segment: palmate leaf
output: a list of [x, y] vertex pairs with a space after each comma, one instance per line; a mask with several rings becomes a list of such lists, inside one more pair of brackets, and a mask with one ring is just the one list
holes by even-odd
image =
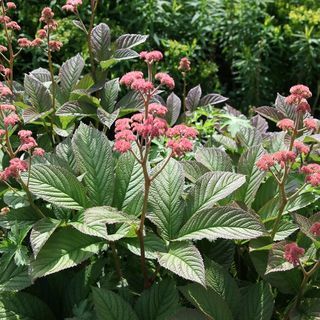
[[48, 275], [77, 265], [98, 252], [102, 244], [101, 239], [86, 235], [70, 227], [65, 227], [55, 232], [44, 245], [34, 261], [31, 262], [30, 269], [31, 275], [34, 279]]
[[87, 207], [88, 203], [84, 188], [80, 183], [75, 176], [65, 169], [56, 166], [48, 165], [43, 165], [33, 165], [30, 173], [29, 186], [30, 191], [35, 195], [53, 204], [66, 208], [79, 210]]
[[245, 177], [242, 175], [229, 172], [209, 172], [200, 177], [193, 188], [190, 191], [187, 196], [186, 207], [186, 218], [188, 219], [197, 212], [201, 210], [212, 206], [218, 201], [226, 197], [245, 183]]
[[[233, 319], [231, 311], [227, 304], [225, 300], [211, 288], [205, 288], [197, 284], [190, 284], [186, 286], [181, 288], [180, 289], [187, 300], [193, 304], [196, 308], [206, 315], [206, 319], [215, 320], [221, 319], [226, 320], [231, 320]], [[247, 318], [250, 319], [255, 319], [253, 318]]]
[[106, 136], [101, 132], [82, 123], [81, 123], [74, 135], [72, 141], [72, 145], [80, 173], [85, 175], [83, 180], [88, 190], [88, 194], [94, 205], [109, 205], [112, 203], [114, 186], [113, 177], [114, 167], [111, 146]]
[[143, 291], [143, 292], [137, 301], [135, 308], [135, 310], [140, 320], [147, 320], [151, 319], [156, 320], [166, 320], [170, 315], [174, 314], [179, 307], [179, 296], [175, 284], [172, 280], [164, 280], [159, 283], [155, 283], [150, 289]]
[[247, 212], [241, 209], [230, 207], [216, 207], [204, 209], [198, 212], [191, 217], [180, 230], [177, 240], [181, 241], [184, 240], [198, 240], [203, 239], [214, 240], [218, 238], [231, 239], [250, 239], [260, 237], [265, 231], [263, 225], [253, 216]]
[[121, 155], [117, 163], [116, 170], [116, 175], [114, 187], [115, 188], [114, 195], [114, 204], [119, 210], [126, 211], [126, 208], [135, 197], [139, 196], [143, 190], [143, 183], [144, 181], [143, 172], [140, 164], [139, 164], [131, 153], [126, 153]]
[[224, 150], [216, 148], [201, 148], [196, 151], [195, 157], [198, 162], [202, 164], [208, 169], [211, 171], [232, 171], [232, 160]]
[[116, 44], [118, 49], [128, 49], [136, 46], [143, 43], [147, 40], [148, 36], [147, 35], [133, 34], [123, 34], [125, 35], [121, 35], [116, 41]]
[[272, 316], [273, 312], [274, 304], [274, 299], [271, 292], [270, 287], [268, 284], [262, 281], [262, 282], [257, 283], [241, 289], [241, 294], [242, 298], [241, 303], [241, 311], [239, 314], [239, 319], [244, 320], [252, 319], [259, 320], [270, 320]]
[[45, 319], [50, 320], [54, 320], [56, 319], [51, 311], [48, 306], [37, 297], [27, 293], [23, 292], [19, 292], [15, 293], [0, 293], [0, 319], [11, 320], [41, 320]]
[[242, 154], [239, 160], [238, 165], [238, 173], [246, 175], [246, 183], [241, 187], [237, 191], [237, 195], [238, 199], [242, 201], [250, 208], [255, 198], [255, 196], [266, 174], [265, 172], [260, 170], [256, 165], [256, 163], [261, 156], [265, 153], [264, 149], [258, 145], [250, 148]]
[[[169, 239], [173, 239], [176, 235], [183, 221], [183, 206], [182, 197], [184, 186], [184, 178], [182, 165], [172, 158], [165, 167], [152, 183], [150, 191], [149, 204], [151, 213], [148, 214], [148, 218], [157, 225], [160, 229], [164, 238]], [[155, 173], [161, 167], [162, 163], [160, 163], [155, 169]]]
[[122, 297], [115, 293], [109, 290], [100, 288], [93, 288], [93, 300], [97, 318], [99, 320], [139, 320], [129, 303], [125, 301]]
[[110, 57], [110, 49], [109, 49], [111, 38], [110, 28], [105, 23], [101, 23], [94, 27], [92, 31], [90, 39], [93, 52], [95, 59], [99, 62], [106, 60]]
[[196, 247], [190, 243], [182, 242], [181, 243], [177, 242], [171, 244], [167, 253], [159, 253], [158, 261], [161, 266], [186, 279], [199, 283], [205, 287], [205, 273], [204, 264], [200, 253]]

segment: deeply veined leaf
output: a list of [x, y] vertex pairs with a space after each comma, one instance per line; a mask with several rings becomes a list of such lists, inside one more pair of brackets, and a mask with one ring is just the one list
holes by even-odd
[[133, 198], [134, 199], [143, 189], [143, 184], [144, 180], [142, 168], [131, 153], [126, 153], [121, 155], [117, 163], [116, 170], [116, 174], [114, 188], [115, 188], [114, 195], [114, 205], [119, 209], [125, 211], [126, 208]]
[[201, 106], [214, 105], [222, 103], [228, 100], [229, 99], [219, 94], [216, 94], [212, 93], [207, 95], [202, 98], [201, 97], [200, 104]]
[[122, 49], [128, 49], [143, 43], [147, 40], [148, 36], [147, 35], [133, 34], [123, 34], [125, 35], [121, 35], [116, 41], [117, 48]]
[[36, 257], [39, 252], [46, 242], [57, 228], [59, 226], [60, 222], [59, 220], [55, 220], [50, 218], [44, 218], [40, 220], [34, 225], [30, 235], [30, 241], [33, 252], [35, 257]]
[[257, 145], [261, 145], [262, 143], [262, 136], [260, 132], [255, 128], [245, 127], [241, 127], [240, 131], [237, 135], [237, 137], [245, 148], [249, 148]]
[[229, 172], [208, 172], [199, 178], [199, 179], [194, 186], [189, 192], [187, 196], [186, 209], [186, 217], [189, 218], [197, 212], [201, 210], [206, 208], [211, 207], [218, 201], [226, 197], [245, 183], [245, 177], [242, 175]]
[[231, 311], [227, 304], [225, 300], [211, 288], [204, 288], [197, 284], [190, 284], [186, 286], [181, 288], [180, 289], [187, 300], [191, 302], [196, 308], [206, 315], [207, 318], [211, 320], [216, 320], [220, 319], [227, 320], [231, 320], [233, 319]]
[[255, 196], [266, 174], [266, 172], [260, 170], [256, 165], [256, 163], [261, 156], [265, 153], [264, 149], [258, 145], [250, 148], [242, 154], [239, 160], [237, 168], [238, 168], [238, 173], [246, 175], [246, 181], [244, 185], [238, 189], [237, 193], [238, 199], [242, 200], [250, 208], [255, 198]]
[[286, 118], [285, 114], [282, 111], [278, 110], [275, 108], [267, 106], [264, 106], [253, 109], [258, 113], [258, 114], [266, 118], [275, 122], [277, 122], [282, 119]]
[[90, 40], [95, 59], [99, 62], [106, 60], [110, 57], [110, 50], [109, 46], [110, 46], [111, 37], [110, 28], [105, 23], [101, 23], [92, 29]]
[[166, 118], [168, 122], [171, 126], [174, 125], [178, 118], [180, 114], [181, 108], [181, 101], [179, 97], [173, 93], [172, 93], [168, 96], [166, 104], [168, 111], [166, 115]]
[[118, 117], [120, 110], [120, 109], [115, 110], [113, 113], [109, 113], [103, 109], [102, 108], [98, 108], [97, 111], [97, 115], [101, 123], [110, 129], [112, 125], [116, 120]]
[[187, 95], [186, 100], [186, 106], [187, 110], [191, 111], [191, 112], [195, 110], [199, 105], [202, 93], [202, 90], [200, 85], [198, 85], [190, 90]]
[[250, 239], [260, 237], [265, 231], [263, 225], [253, 216], [249, 213], [241, 209], [230, 207], [216, 207], [204, 209], [198, 212], [191, 217], [180, 230], [177, 240], [181, 241], [184, 240], [198, 240], [203, 239], [214, 240], [218, 238], [231, 239]]
[[115, 109], [116, 101], [118, 97], [118, 94], [120, 90], [119, 82], [119, 78], [117, 78], [109, 81], [105, 83], [103, 90], [101, 92], [101, 99], [100, 103], [103, 109], [109, 113], [112, 113]]
[[139, 56], [139, 54], [135, 51], [131, 49], [118, 49], [114, 51], [113, 58], [119, 61], [132, 59], [134, 58], [138, 58]]
[[84, 60], [79, 53], [77, 55], [68, 60], [62, 64], [59, 74], [60, 80], [61, 91], [66, 102], [69, 98], [71, 93], [77, 83], [79, 79], [85, 64]]
[[257, 115], [251, 118], [251, 122], [252, 126], [256, 128], [261, 134], [266, 134], [267, 131], [269, 127], [268, 122], [262, 117], [258, 114]]
[[74, 173], [78, 171], [77, 165], [74, 153], [72, 149], [72, 143], [70, 138], [67, 138], [57, 145], [55, 152], [59, 158], [60, 158], [66, 161], [71, 169]]
[[53, 204], [66, 208], [79, 210], [87, 207], [88, 204], [84, 189], [75, 176], [65, 169], [56, 166], [40, 165], [33, 165], [30, 173], [29, 186], [30, 191], [35, 195]]
[[72, 145], [80, 173], [84, 174], [84, 182], [88, 190], [88, 194], [94, 205], [109, 205], [112, 203], [114, 186], [114, 167], [111, 147], [107, 138], [103, 133], [82, 123], [81, 123], [74, 135], [72, 141]]
[[232, 160], [224, 150], [216, 148], [201, 148], [196, 151], [195, 157], [198, 162], [202, 164], [208, 169], [211, 171], [232, 171]]
[[181, 161], [182, 166], [183, 164], [184, 173], [187, 179], [194, 183], [202, 176], [209, 171], [204, 165], [196, 161], [192, 160], [187, 160], [189, 161]]
[[0, 319], [11, 320], [44, 320], [42, 319], [51, 320], [56, 320], [52, 312], [46, 304], [37, 297], [27, 293], [23, 292], [18, 292], [16, 293], [0, 293]]
[[180, 243], [171, 243], [168, 253], [159, 253], [158, 261], [161, 266], [186, 279], [199, 283], [205, 287], [205, 273], [204, 264], [200, 253], [196, 247], [191, 244], [182, 242]]
[[70, 116], [88, 116], [93, 115], [95, 114], [97, 109], [93, 106], [88, 104], [87, 105], [81, 104], [77, 101], [68, 101], [65, 103], [57, 110], [56, 115], [63, 117]]
[[268, 284], [262, 281], [262, 282], [257, 283], [244, 288], [241, 291], [242, 298], [241, 305], [241, 311], [239, 314], [239, 319], [244, 320], [252, 319], [259, 320], [270, 320], [272, 316], [273, 312], [274, 304], [274, 299], [271, 292], [270, 287]]
[[175, 284], [172, 280], [164, 280], [159, 283], [155, 283], [150, 289], [143, 291], [143, 292], [137, 301], [135, 308], [135, 310], [140, 320], [147, 320], [151, 319], [156, 320], [165, 320], [176, 311], [179, 307], [179, 296]]
[[42, 248], [35, 260], [31, 262], [30, 268], [31, 274], [34, 279], [48, 275], [77, 265], [98, 252], [102, 244], [99, 238], [88, 236], [72, 228], [65, 227], [55, 232], [48, 240]]
[[[176, 235], [183, 221], [183, 206], [182, 197], [184, 186], [184, 179], [183, 170], [181, 164], [172, 158], [165, 167], [152, 183], [150, 191], [149, 202], [151, 212], [147, 217], [158, 226], [162, 232], [162, 235], [167, 239], [173, 239]], [[154, 170], [156, 172], [161, 168], [162, 164], [161, 162]]]
[[93, 288], [93, 301], [97, 317], [98, 320], [138, 320], [137, 316], [130, 305], [122, 297], [111, 291], [106, 289], [100, 288]]
[[30, 72], [31, 75], [38, 80], [43, 83], [47, 82], [51, 82], [51, 75], [49, 71], [50, 70], [45, 69], [40, 67], [40, 68], [34, 70]]

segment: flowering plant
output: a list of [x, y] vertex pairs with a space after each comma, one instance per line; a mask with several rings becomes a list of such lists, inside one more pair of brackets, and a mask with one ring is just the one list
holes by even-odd
[[[110, 28], [105, 24], [93, 25], [98, 1], [92, 0], [90, 24], [86, 26], [80, 15], [81, 0], [68, 0], [62, 9], [76, 16], [75, 24], [82, 30], [88, 41], [88, 74], [81, 76], [87, 61], [79, 54], [65, 62], [55, 75], [54, 52], [63, 48], [54, 33], [59, 26], [50, 7], [42, 10], [40, 21], [44, 26], [33, 40], [20, 38], [17, 53], [13, 51], [15, 43], [13, 33], [19, 29], [6, 14], [17, 7], [14, 3], [1, 1], [2, 13], [1, 22], [7, 36], [7, 46], [0, 47], [3, 61], [3, 81], [0, 86], [0, 135], [2, 166], [0, 174], [2, 205], [0, 220], [0, 310], [7, 318], [50, 319], [180, 319], [187, 317], [198, 319], [279, 319], [318, 315], [319, 242], [320, 216], [316, 212], [320, 181], [319, 146], [319, 122], [311, 116], [308, 101], [312, 92], [304, 85], [293, 86], [287, 99], [279, 95], [274, 107], [260, 107], [255, 110], [258, 114], [250, 120], [228, 105], [215, 122], [215, 133], [207, 147], [206, 135], [200, 138], [197, 130], [187, 124], [196, 110], [210, 109], [228, 99], [218, 94], [202, 95], [200, 85], [187, 91], [188, 72], [192, 66], [187, 58], [181, 59], [179, 66], [184, 92], [181, 98], [174, 94], [175, 81], [168, 73], [161, 70], [162, 53], [158, 51], [143, 51], [139, 54], [131, 48], [144, 43], [148, 37], [141, 35], [124, 35], [111, 44]], [[22, 48], [28, 49], [41, 45], [48, 59], [48, 69], [40, 68], [26, 75], [23, 86], [13, 80], [14, 62]], [[128, 72], [115, 79], [109, 79], [111, 65], [133, 58], [141, 58], [145, 69]], [[267, 122], [261, 115], [276, 122], [281, 132], [269, 132]]]

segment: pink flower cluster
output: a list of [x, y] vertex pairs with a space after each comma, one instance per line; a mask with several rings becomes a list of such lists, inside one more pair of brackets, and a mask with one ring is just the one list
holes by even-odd
[[1, 82], [0, 83], [0, 97], [4, 97], [11, 96], [13, 94], [11, 90]]
[[310, 150], [309, 146], [306, 145], [300, 141], [296, 140], [295, 140], [293, 145], [297, 153], [302, 154], [307, 154], [311, 151]]
[[41, 45], [43, 41], [41, 38], [35, 38], [34, 40], [30, 40], [26, 38], [21, 38], [19, 39], [18, 40], [18, 45], [22, 48], [26, 48], [37, 47]]
[[285, 118], [287, 119], [283, 119], [278, 122], [277, 125], [281, 130], [285, 131], [294, 130], [295, 127], [294, 122], [293, 120], [289, 119]]
[[148, 51], [144, 51], [140, 53], [140, 58], [144, 60], [146, 63], [151, 64], [155, 62], [157, 62], [163, 59], [163, 54], [159, 51], [154, 51], [146, 52]]
[[32, 132], [29, 130], [20, 130], [18, 133], [18, 135], [20, 139], [21, 144], [19, 148], [19, 151], [26, 151], [36, 147], [37, 145], [36, 141], [35, 140], [32, 136]]
[[316, 222], [311, 226], [310, 231], [314, 236], [319, 237], [320, 237], [320, 222]]
[[82, 5], [82, 0], [67, 0], [65, 5], [63, 7], [62, 5], [62, 10], [71, 12], [76, 13], [78, 10], [78, 6]]
[[290, 92], [291, 94], [285, 99], [286, 103], [290, 104], [291, 105], [296, 105], [296, 109], [299, 113], [299, 111], [303, 113], [310, 112], [311, 110], [310, 106], [306, 99], [311, 98], [312, 94], [310, 90], [307, 86], [300, 84], [299, 84], [290, 88]]
[[154, 87], [152, 83], [153, 82], [148, 81], [143, 78], [143, 73], [139, 71], [132, 71], [130, 72], [125, 74], [120, 80], [120, 84], [122, 84], [135, 91], [138, 91], [142, 93], [146, 93], [150, 94], [154, 91]]
[[300, 257], [304, 255], [305, 251], [304, 249], [300, 247], [295, 243], [290, 243], [285, 245], [284, 257], [287, 261], [291, 263], [295, 266], [299, 265], [299, 261]]
[[278, 151], [272, 154], [265, 154], [260, 157], [260, 159], [256, 162], [256, 166], [261, 170], [264, 171], [268, 171], [272, 167], [278, 164], [282, 167], [284, 167], [286, 163], [293, 162], [294, 162], [297, 156], [295, 152], [291, 151], [287, 151], [283, 150], [284, 151]]
[[11, 159], [9, 163], [10, 163], [9, 167], [5, 168], [5, 170], [1, 172], [0, 173], [0, 180], [5, 181], [12, 177], [12, 178], [16, 178], [18, 177], [20, 172], [23, 172], [28, 170], [28, 166], [27, 162], [18, 158], [14, 158], [12, 159]]
[[320, 165], [314, 163], [303, 166], [302, 166], [300, 170], [302, 174], [303, 173], [306, 174], [306, 183], [308, 183], [314, 187], [316, 187], [320, 186]]
[[313, 131], [317, 130], [318, 126], [318, 121], [316, 119], [310, 118], [308, 118], [303, 121], [304, 125], [308, 130]]
[[41, 15], [39, 21], [44, 23], [45, 24], [44, 29], [45, 30], [53, 31], [57, 29], [58, 25], [56, 21], [52, 18], [54, 18], [54, 13], [50, 7], [46, 7], [42, 10]]
[[155, 75], [155, 79], [159, 81], [161, 85], [168, 87], [170, 90], [174, 89], [175, 85], [174, 79], [166, 73], [160, 72]]
[[180, 60], [178, 69], [183, 72], [189, 72], [191, 69], [191, 63], [187, 57], [185, 57]]

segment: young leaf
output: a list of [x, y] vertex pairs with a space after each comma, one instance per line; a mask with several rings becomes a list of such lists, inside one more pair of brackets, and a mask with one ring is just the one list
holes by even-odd
[[272, 316], [273, 312], [274, 304], [274, 299], [271, 292], [270, 288], [268, 284], [262, 281], [262, 282], [257, 283], [244, 288], [241, 291], [242, 298], [241, 305], [241, 311], [239, 314], [239, 319], [244, 320], [252, 319], [259, 320], [270, 320]]
[[88, 194], [94, 205], [108, 205], [112, 204], [114, 185], [113, 177], [114, 173], [114, 167], [111, 147], [107, 138], [103, 133], [82, 123], [81, 123], [74, 135], [72, 141], [72, 145], [80, 173], [84, 174], [84, 182], [88, 189]]
[[202, 164], [211, 171], [228, 171], [232, 172], [232, 160], [224, 150], [216, 148], [201, 148], [196, 151], [195, 157], [198, 162]]
[[168, 96], [166, 104], [168, 111], [166, 115], [166, 118], [171, 127], [173, 125], [174, 125], [178, 118], [180, 114], [181, 108], [181, 101], [179, 97], [173, 93], [172, 93]]
[[[217, 319], [229, 320], [233, 319], [231, 311], [226, 302], [221, 296], [216, 293], [213, 289], [209, 288], [206, 289], [201, 286], [197, 284], [190, 284], [180, 289], [187, 300], [191, 302], [195, 307], [205, 314], [208, 319], [213, 320]], [[254, 318], [247, 318], [250, 319], [256, 319]]]
[[187, 95], [186, 100], [186, 109], [192, 112], [193, 111], [199, 106], [200, 101], [202, 93], [201, 86], [199, 85], [190, 90]]
[[110, 46], [111, 37], [110, 28], [105, 23], [101, 23], [97, 25], [97, 26], [93, 28], [90, 39], [92, 48], [94, 55], [95, 59], [99, 62], [106, 60], [110, 57], [110, 50], [109, 46]]
[[78, 210], [88, 207], [87, 198], [83, 187], [74, 175], [65, 169], [56, 166], [46, 165], [33, 165], [30, 173], [29, 186], [30, 191], [37, 196], [49, 202], [62, 207], [72, 209]]
[[96, 313], [98, 320], [138, 320], [137, 316], [130, 305], [123, 298], [117, 294], [109, 290], [100, 288], [93, 288], [93, 300]]
[[115, 51], [112, 57], [118, 61], [127, 60], [140, 57], [139, 56], [139, 54], [135, 51], [131, 49], [119, 49], [115, 50]]
[[116, 102], [118, 97], [118, 94], [120, 90], [119, 82], [119, 78], [117, 78], [109, 81], [105, 83], [103, 90], [101, 92], [101, 99], [100, 103], [103, 109], [109, 113], [112, 113], [115, 109]]
[[172, 243], [167, 253], [159, 253], [158, 261], [161, 266], [186, 279], [199, 283], [205, 287], [205, 273], [204, 264], [200, 253], [196, 247], [191, 244], [182, 242], [180, 243]]
[[[183, 206], [182, 197], [184, 186], [184, 178], [182, 166], [175, 159], [171, 159], [166, 166], [156, 178], [153, 182], [151, 186], [149, 200], [150, 209], [151, 213], [147, 217], [158, 226], [162, 232], [163, 237], [167, 239], [173, 239], [181, 226], [183, 219]], [[154, 169], [155, 173], [161, 167], [162, 163], [161, 163]]]
[[253, 216], [247, 212], [241, 209], [230, 207], [216, 207], [204, 209], [198, 212], [191, 217], [180, 230], [178, 238], [176, 240], [182, 241], [183, 240], [198, 240], [203, 239], [214, 240], [218, 238], [231, 239], [247, 239], [256, 238], [262, 235], [265, 231], [263, 225]]
[[136, 46], [143, 43], [147, 40], [148, 36], [147, 35], [133, 34], [123, 34], [125, 35], [121, 35], [116, 41], [116, 44], [118, 49], [128, 49]]
[[242, 175], [229, 172], [208, 172], [198, 179], [195, 185], [189, 192], [187, 196], [186, 210], [186, 217], [189, 218], [197, 212], [201, 210], [206, 208], [211, 207], [218, 201], [226, 197], [245, 183], [245, 177]]
[[209, 94], [200, 99], [200, 104], [201, 106], [214, 105], [222, 103], [228, 100], [229, 99], [221, 95], [212, 93], [214, 94]]
[[143, 291], [143, 292], [137, 301], [135, 308], [135, 310], [140, 320], [147, 320], [151, 319], [156, 320], [166, 320], [170, 315], [174, 314], [179, 307], [179, 296], [175, 284], [172, 280], [164, 280], [159, 283], [155, 283], [150, 289]]
[[65, 227], [55, 232], [48, 240], [42, 248], [35, 260], [31, 262], [30, 269], [33, 279], [45, 276], [77, 265], [98, 252], [102, 244], [99, 238], [88, 236], [72, 228]]

